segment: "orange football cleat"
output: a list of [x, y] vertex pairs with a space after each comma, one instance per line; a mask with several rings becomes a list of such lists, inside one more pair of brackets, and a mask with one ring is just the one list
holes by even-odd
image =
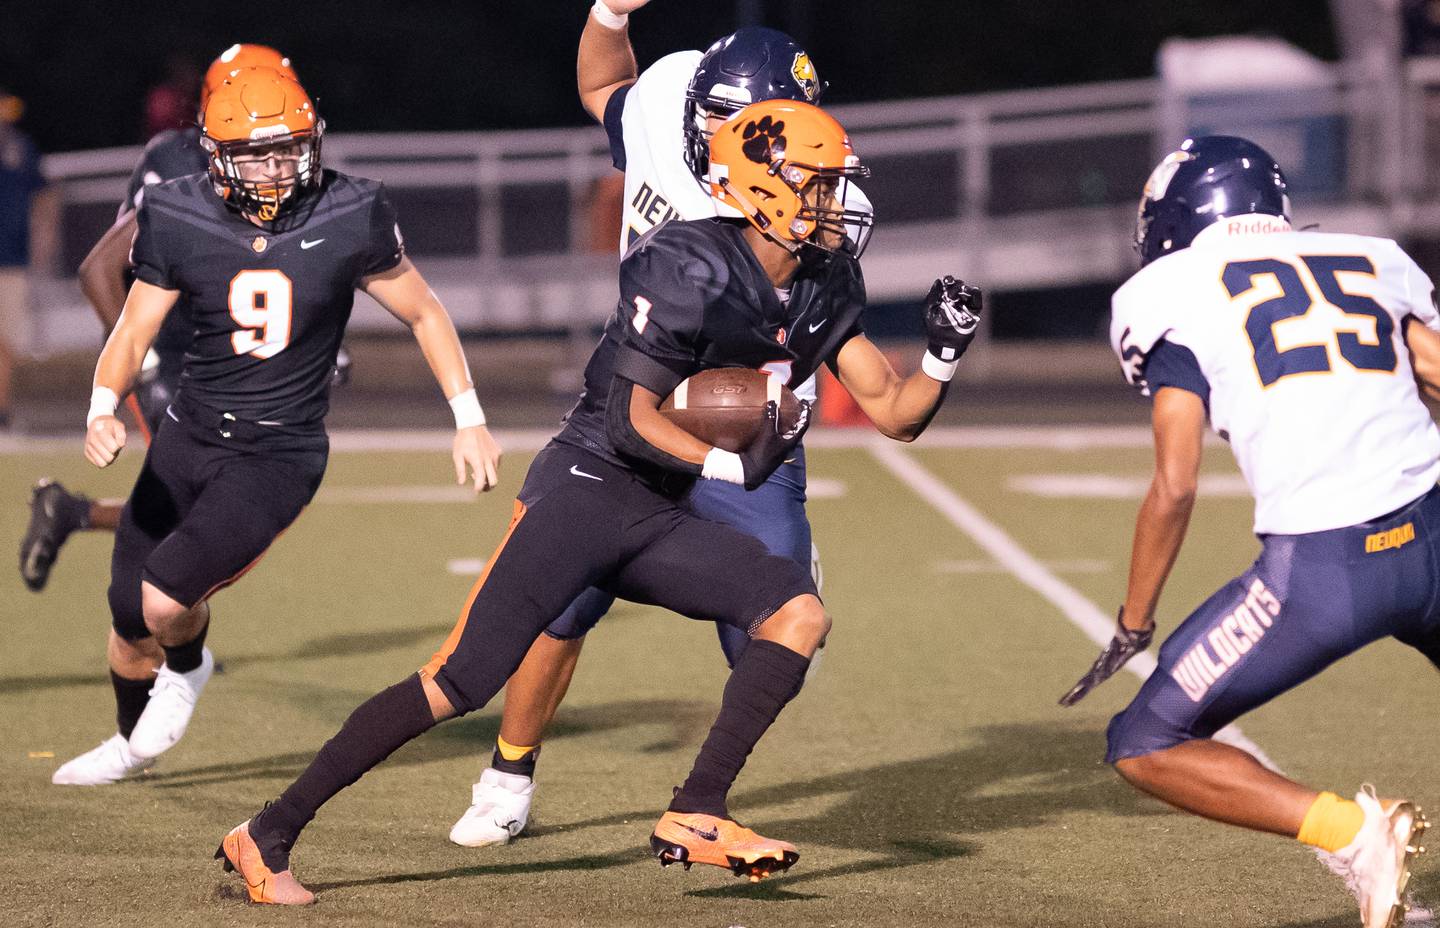
[[252, 903], [287, 905], [308, 905], [314, 903], [316, 896], [301, 885], [288, 869], [278, 872], [272, 871], [263, 861], [260, 849], [249, 833], [250, 820], [248, 820], [226, 834], [214, 857], [223, 860], [225, 872], [238, 871], [244, 880]]
[[754, 883], [773, 873], [785, 871], [799, 859], [798, 850], [789, 843], [764, 837], [730, 819], [707, 814], [667, 811], [659, 821], [650, 840], [652, 851], [664, 867], [679, 861], [688, 870], [694, 862], [728, 868], [737, 876], [746, 876]]

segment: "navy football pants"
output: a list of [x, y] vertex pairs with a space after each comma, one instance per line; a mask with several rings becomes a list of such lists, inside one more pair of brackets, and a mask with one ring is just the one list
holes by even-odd
[[1151, 753], [1197, 738], [1208, 738], [1228, 723], [1314, 676], [1334, 662], [1381, 638], [1393, 637], [1418, 649], [1440, 667], [1440, 492], [1438, 488], [1392, 514], [1348, 528], [1298, 535], [1262, 535], [1263, 551], [1249, 570], [1214, 594], [1166, 640], [1158, 655], [1158, 667], [1128, 707], [1111, 721], [1108, 731], [1107, 763]]

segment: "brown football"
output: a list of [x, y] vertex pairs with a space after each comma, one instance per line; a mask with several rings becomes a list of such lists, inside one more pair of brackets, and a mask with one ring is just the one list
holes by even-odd
[[715, 447], [734, 452], [742, 451], [754, 440], [763, 424], [765, 407], [769, 400], [779, 401], [782, 427], [793, 423], [798, 415], [799, 403], [794, 394], [778, 379], [763, 371], [743, 368], [720, 368], [700, 372], [682, 382], [661, 404], [660, 411], [675, 425]]

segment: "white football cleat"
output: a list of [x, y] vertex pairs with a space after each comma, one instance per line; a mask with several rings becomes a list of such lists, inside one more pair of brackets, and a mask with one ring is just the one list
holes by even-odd
[[149, 760], [136, 757], [131, 751], [126, 738], [117, 733], [95, 748], [68, 761], [59, 767], [52, 776], [52, 784], [59, 785], [93, 786], [110, 784], [143, 770], [151, 764]]
[[1361, 829], [1351, 844], [1332, 855], [1332, 869], [1343, 877], [1359, 903], [1364, 928], [1397, 928], [1404, 923], [1407, 909], [1404, 899], [1411, 859], [1425, 851], [1418, 841], [1429, 824], [1421, 811], [1409, 801], [1396, 801], [1388, 809], [1382, 806], [1372, 787], [1366, 784], [1355, 798], [1365, 815]]
[[472, 804], [451, 829], [449, 837], [454, 844], [469, 847], [480, 847], [506, 844], [523, 830], [527, 823], [535, 788], [534, 779], [522, 775], [508, 774], [487, 767], [472, 788]]
[[195, 704], [213, 672], [214, 660], [209, 648], [202, 648], [202, 664], [193, 671], [182, 673], [171, 671], [166, 664], [159, 667], [155, 684], [150, 691], [150, 698], [129, 738], [129, 749], [137, 758], [154, 758], [175, 745], [184, 734], [194, 710]]

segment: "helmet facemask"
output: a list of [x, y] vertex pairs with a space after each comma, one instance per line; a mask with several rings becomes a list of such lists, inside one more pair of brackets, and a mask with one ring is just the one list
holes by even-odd
[[[281, 134], [275, 137], [221, 142], [204, 139], [207, 148], [211, 151], [210, 174], [218, 192], [237, 208], [265, 222], [273, 222], [296, 209], [306, 193], [317, 187], [321, 179], [320, 154], [323, 120], [314, 131]], [[273, 159], [280, 171], [266, 170], [264, 166]]]

